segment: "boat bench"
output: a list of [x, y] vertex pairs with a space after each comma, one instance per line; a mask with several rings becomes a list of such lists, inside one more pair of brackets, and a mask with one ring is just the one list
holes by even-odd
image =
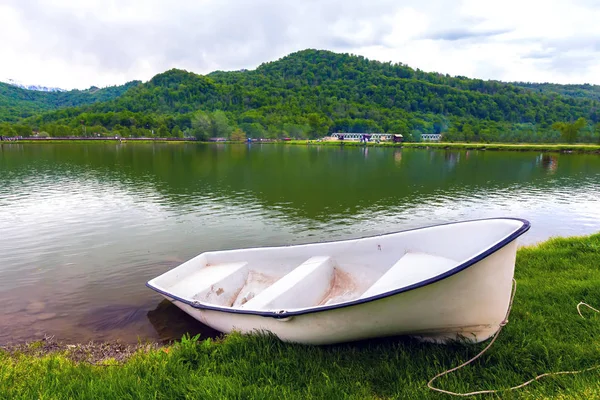
[[448, 258], [423, 253], [409, 252], [402, 257], [386, 272], [365, 292], [358, 298], [362, 299], [411, 285], [425, 280], [431, 278], [458, 266], [458, 262]]
[[278, 310], [292, 308], [301, 308], [314, 306], [318, 304], [330, 289], [334, 271], [334, 263], [331, 257], [325, 256], [316, 256], [309, 259], [274, 283], [241, 306], [243, 309], [266, 310]]
[[183, 293], [190, 293], [193, 300], [196, 300], [222, 306], [230, 306], [233, 300], [232, 293], [237, 296], [237, 292], [242, 288], [246, 281], [248, 274], [248, 262], [233, 262], [203, 267], [197, 272], [188, 277], [171, 290]]
[[[242, 309], [253, 310], [269, 310], [273, 311], [318, 306], [330, 292], [335, 275], [335, 262], [331, 256], [316, 256], [309, 259], [238, 307]], [[246, 284], [249, 274], [248, 262], [233, 262], [210, 266], [206, 266], [171, 288], [175, 292], [185, 294], [195, 300], [216, 305], [231, 307]], [[421, 282], [458, 266], [458, 262], [448, 258], [423, 253], [409, 252], [402, 257], [357, 299], [363, 299]]]

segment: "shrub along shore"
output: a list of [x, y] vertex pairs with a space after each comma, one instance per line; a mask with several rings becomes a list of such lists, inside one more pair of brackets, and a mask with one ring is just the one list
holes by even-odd
[[[550, 152], [577, 153], [596, 153], [600, 154], [600, 145], [586, 144], [541, 144], [537, 143], [533, 144], [521, 143], [471, 143], [431, 142], [409, 142], [401, 143], [383, 142], [379, 143], [371, 142], [366, 144], [355, 141], [329, 141], [307, 140], [293, 140], [289, 141], [252, 142], [254, 144], [302, 145], [336, 146], [355, 147], [365, 147], [424, 148], [430, 149], [463, 150], [502, 151], [527, 151]], [[0, 142], [0, 144], [5, 143], [15, 143], [24, 144], [39, 143], [43, 144], [54, 143], [121, 143], [121, 140], [107, 138], [105, 139], [53, 139], [43, 140], [37, 139], [33, 140], [27, 139], [23, 139], [13, 142]], [[123, 138], [122, 143], [210, 143], [214, 144], [214, 142], [200, 142], [193, 140], [157, 138], [139, 139], [129, 139]], [[225, 143], [246, 143], [244, 142], [219, 142], [220, 144]]]
[[[185, 338], [179, 342], [162, 347], [151, 344], [127, 348], [103, 345], [71, 346], [38, 342], [27, 345], [0, 350], [0, 399], [53, 398], [124, 398], [133, 399], [212, 398], [335, 399], [441, 398], [447, 396], [432, 392], [425, 386], [431, 377], [472, 357], [487, 344], [469, 345], [463, 344], [437, 345], [421, 343], [408, 338], [391, 338], [332, 346], [316, 347], [282, 343], [273, 337], [232, 334], [217, 341]], [[580, 300], [597, 307], [600, 303], [600, 233], [588, 237], [555, 238], [535, 246], [520, 248], [517, 255], [516, 277], [518, 285], [510, 321], [489, 351], [472, 364], [437, 381], [437, 387], [460, 392], [511, 387], [546, 372], [583, 369], [600, 364], [600, 314], [582, 308], [583, 318], [578, 315], [576, 306]], [[501, 398], [600, 398], [600, 368], [575, 375], [546, 377], [520, 390], [501, 393]]]

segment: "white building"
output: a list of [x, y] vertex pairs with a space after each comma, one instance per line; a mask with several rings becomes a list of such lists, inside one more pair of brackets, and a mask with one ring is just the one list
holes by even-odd
[[421, 137], [422, 141], [440, 141], [441, 139], [441, 134], [437, 133], [439, 134], [421, 134]]
[[342, 135], [344, 140], [355, 141], [360, 141], [364, 137], [368, 138], [369, 141], [374, 141], [378, 140], [383, 141], [388, 141], [392, 140], [393, 134], [389, 133], [332, 133], [331, 137], [339, 140]]

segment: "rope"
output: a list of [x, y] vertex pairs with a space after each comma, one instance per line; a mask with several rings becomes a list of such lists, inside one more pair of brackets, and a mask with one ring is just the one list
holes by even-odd
[[[519, 389], [526, 386], [535, 381], [547, 376], [573, 374], [577, 374], [600, 368], [600, 364], [582, 370], [553, 372], [544, 373], [533, 378], [519, 385], [503, 389], [489, 390], [485, 390], [466, 393], [458, 393], [437, 388], [432, 385], [434, 381], [443, 376], [460, 369], [470, 364], [482, 355], [491, 347], [498, 337], [503, 328], [508, 322], [508, 317], [511, 311], [516, 291], [517, 283], [515, 279], [513, 279], [513, 284], [509, 306], [504, 320], [500, 323], [500, 327], [489, 344], [480, 352], [475, 356], [462, 364], [458, 366], [440, 373], [432, 378], [427, 384], [428, 388], [434, 391], [455, 396], [462, 397], [473, 396], [483, 394], [491, 394]], [[578, 313], [584, 319], [579, 307], [583, 305], [600, 314], [600, 311], [581, 301], [577, 306]]]
[[582, 318], [584, 318], [581, 312], [581, 310], [580, 308], [582, 305], [587, 307], [596, 312], [596, 313], [600, 313], [600, 310], [597, 309], [593, 307], [586, 303], [582, 302], [579, 302], [577, 306], [577, 310], [579, 314]]

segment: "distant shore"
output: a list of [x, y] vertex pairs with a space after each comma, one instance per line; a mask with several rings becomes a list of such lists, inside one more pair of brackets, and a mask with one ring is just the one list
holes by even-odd
[[[402, 143], [382, 142], [378, 143], [374, 142], [364, 143], [353, 141], [292, 140], [290, 141], [253, 141], [252, 144], [300, 145], [359, 147], [382, 147], [405, 148], [458, 150], [503, 151], [527, 151], [573, 153], [593, 153], [600, 154], [600, 144], [588, 144], [514, 143], [468, 143], [462, 142], [458, 143], [442, 142], [406, 142]], [[14, 141], [4, 141], [0, 143], [38, 144], [59, 143], [147, 143], [170, 143], [245, 144], [248, 142], [234, 142], [230, 141], [216, 142], [206, 142], [188, 138], [122, 138], [118, 139], [112, 138], [25, 138]]]
[[47, 138], [32, 138], [28, 137], [15, 140], [11, 138], [5, 138], [5, 140], [0, 142], [0, 144], [6, 143], [7, 144], [30, 144], [34, 143], [37, 144], [60, 143], [125, 143], [129, 142], [136, 143], [163, 143], [167, 142], [172, 143], [199, 143], [197, 140], [189, 138], [150, 138], [146, 137], [138, 138], [125, 138], [103, 137], [77, 137], [67, 138], [63, 137], [55, 138], [51, 137]]
[[296, 140], [283, 143], [297, 145], [323, 145], [327, 146], [376, 147], [410, 148], [429, 149], [462, 150], [503, 151], [536, 151], [547, 152], [578, 153], [595, 153], [600, 154], [600, 145], [588, 144], [546, 144], [508, 143], [461, 143], [439, 142], [415, 142], [393, 143], [389, 142], [373, 143], [365, 143], [346, 141], [338, 141]]

